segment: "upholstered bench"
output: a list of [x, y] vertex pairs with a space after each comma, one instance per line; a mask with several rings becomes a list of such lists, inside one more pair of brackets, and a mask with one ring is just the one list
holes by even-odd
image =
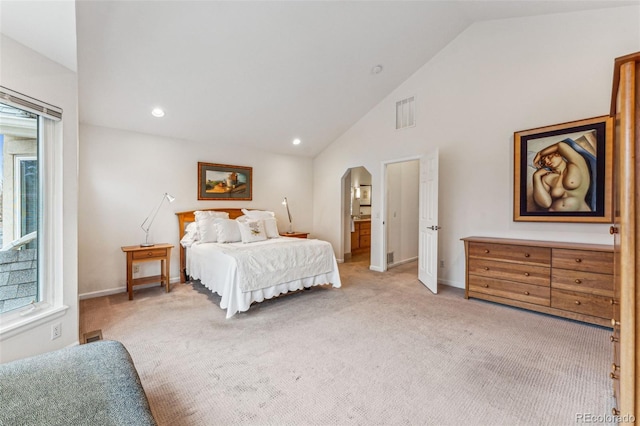
[[68, 348], [0, 365], [0, 425], [155, 425], [145, 393], [129, 353], [121, 343], [114, 341], [99, 341], [92, 343]]

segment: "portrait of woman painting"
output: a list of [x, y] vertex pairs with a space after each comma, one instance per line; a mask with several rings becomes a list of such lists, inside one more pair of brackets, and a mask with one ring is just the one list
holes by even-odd
[[514, 221], [581, 222], [610, 223], [612, 219], [611, 207], [612, 175], [612, 119], [608, 116], [594, 118], [527, 130], [514, 132]]

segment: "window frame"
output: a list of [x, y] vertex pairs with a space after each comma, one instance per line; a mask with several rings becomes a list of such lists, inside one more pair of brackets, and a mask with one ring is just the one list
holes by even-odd
[[41, 301], [4, 313], [0, 314], [0, 342], [14, 336], [64, 315], [70, 307], [63, 304], [63, 204], [54, 200], [62, 200], [63, 192], [63, 132], [62, 109], [0, 86], [0, 102], [34, 113], [38, 115], [38, 143], [40, 199], [39, 223], [38, 227], [42, 235], [38, 235], [38, 282]]

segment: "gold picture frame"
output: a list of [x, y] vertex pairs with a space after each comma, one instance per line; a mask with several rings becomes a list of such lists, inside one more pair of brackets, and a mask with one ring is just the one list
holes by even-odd
[[613, 120], [609, 115], [586, 119], [521, 131], [514, 132], [514, 221], [597, 223], [612, 223], [612, 214]]
[[198, 200], [252, 200], [252, 168], [250, 167], [198, 162]]

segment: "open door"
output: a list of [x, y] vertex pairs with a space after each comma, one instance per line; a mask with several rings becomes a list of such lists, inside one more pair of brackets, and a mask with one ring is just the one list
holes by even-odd
[[439, 162], [438, 149], [420, 158], [419, 208], [419, 256], [418, 279], [430, 290], [437, 295], [438, 287], [437, 277], [438, 229], [438, 166]]

